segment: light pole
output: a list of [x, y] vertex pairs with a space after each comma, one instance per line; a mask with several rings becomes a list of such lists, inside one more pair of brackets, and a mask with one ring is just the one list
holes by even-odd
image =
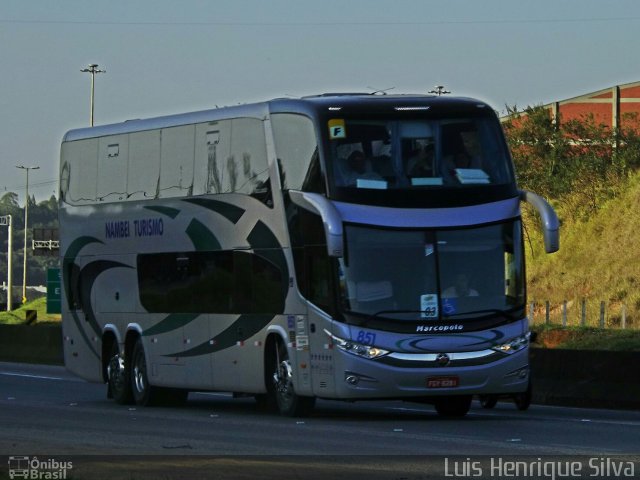
[[20, 165], [15, 167], [17, 168], [26, 170], [26, 188], [25, 211], [24, 233], [23, 272], [23, 278], [22, 301], [23, 304], [26, 303], [26, 289], [27, 267], [27, 239], [28, 217], [28, 210], [29, 192], [28, 188], [29, 184], [29, 170], [36, 170], [40, 168], [39, 166], [24, 166]]
[[99, 64], [91, 64], [86, 68], [79, 71], [91, 74], [91, 82], [90, 105], [90, 126], [93, 127], [94, 125], [94, 105], [95, 75], [98, 73], [106, 73], [106, 70], [102, 70], [98, 69]]
[[8, 270], [7, 277], [7, 312], [10, 312], [12, 309], [12, 252], [13, 254], [12, 245], [12, 215], [6, 215], [4, 216], [0, 216], [0, 226], [8, 226], [8, 241], [7, 266]]

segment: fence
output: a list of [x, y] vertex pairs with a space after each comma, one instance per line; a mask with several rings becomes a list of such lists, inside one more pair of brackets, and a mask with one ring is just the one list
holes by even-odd
[[640, 329], [640, 323], [637, 313], [630, 310], [626, 304], [619, 302], [607, 302], [603, 300], [582, 299], [576, 300], [564, 301], [560, 304], [547, 301], [541, 303], [531, 302], [529, 306], [529, 319], [532, 324], [549, 324], [560, 325], [564, 327], [571, 326], [591, 327], [603, 329], [607, 328], [626, 329]]

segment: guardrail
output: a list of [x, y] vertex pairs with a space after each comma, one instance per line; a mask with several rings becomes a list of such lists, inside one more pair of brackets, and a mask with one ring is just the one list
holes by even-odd
[[618, 301], [610, 301], [587, 299], [579, 300], [565, 300], [560, 303], [553, 303], [549, 301], [541, 302], [530, 302], [529, 307], [529, 318], [532, 324], [555, 324], [565, 326], [577, 326], [603, 328], [640, 329], [640, 319], [635, 311], [631, 311], [625, 303]]

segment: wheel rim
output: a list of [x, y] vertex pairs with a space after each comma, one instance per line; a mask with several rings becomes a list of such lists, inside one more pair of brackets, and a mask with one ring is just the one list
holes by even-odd
[[111, 359], [108, 365], [107, 370], [107, 374], [110, 384], [114, 390], [122, 390], [124, 387], [125, 378], [124, 377], [124, 359], [120, 355], [116, 353]]
[[146, 367], [143, 355], [139, 353], [135, 359], [133, 370], [133, 375], [134, 385], [138, 393], [144, 393], [146, 386], [145, 375], [146, 377]]
[[294, 396], [293, 384], [292, 377], [293, 377], [291, 365], [289, 359], [285, 358], [276, 364], [276, 368], [273, 377], [276, 393], [277, 401], [282, 411], [283, 410], [287, 410], [292, 404]]

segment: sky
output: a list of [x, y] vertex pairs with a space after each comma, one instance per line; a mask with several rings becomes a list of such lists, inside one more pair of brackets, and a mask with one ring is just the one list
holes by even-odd
[[640, 44], [640, 1], [634, 0], [267, 0], [0, 0], [0, 195], [12, 190], [24, 201], [26, 174], [15, 165], [41, 167], [29, 173], [29, 191], [39, 202], [57, 193], [60, 141], [67, 130], [88, 126], [90, 107], [90, 75], [79, 71], [92, 62], [107, 72], [95, 75], [95, 125], [266, 100], [286, 96], [294, 97], [329, 92], [369, 92], [388, 89], [388, 93], [426, 93], [441, 84], [454, 95], [469, 96], [484, 100], [502, 114], [507, 106], [525, 107], [569, 98], [619, 84], [640, 81], [640, 61], [636, 50]]

